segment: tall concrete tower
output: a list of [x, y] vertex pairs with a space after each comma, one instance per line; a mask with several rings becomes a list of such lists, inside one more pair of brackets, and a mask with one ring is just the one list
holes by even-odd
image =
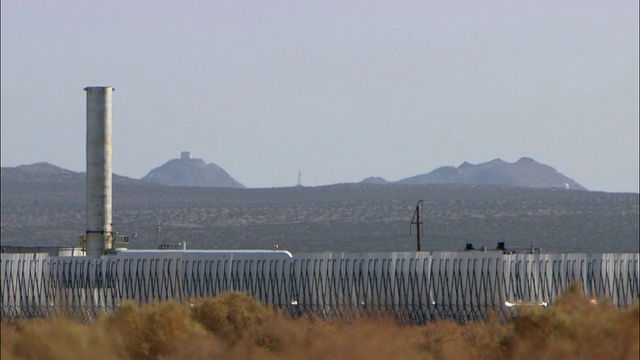
[[112, 248], [113, 235], [112, 230], [112, 117], [112, 94], [115, 89], [109, 86], [103, 87], [86, 87], [87, 101], [86, 170], [86, 234], [87, 257], [99, 258], [106, 250]]

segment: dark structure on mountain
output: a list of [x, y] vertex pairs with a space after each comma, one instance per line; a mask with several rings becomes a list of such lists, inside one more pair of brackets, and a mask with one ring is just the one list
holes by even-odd
[[174, 159], [150, 171], [142, 180], [153, 183], [172, 186], [193, 187], [244, 188], [246, 188], [234, 179], [223, 169], [214, 163], [206, 164], [204, 160], [192, 158], [190, 152], [182, 152], [180, 159]]
[[523, 157], [513, 164], [497, 159], [476, 165], [465, 162], [458, 167], [449, 166], [441, 167], [429, 173], [406, 178], [392, 183], [421, 185], [428, 184], [460, 184], [483, 185], [499, 185], [536, 188], [561, 188], [583, 190], [588, 190], [575, 181], [557, 171], [552, 167], [537, 162], [531, 158]]

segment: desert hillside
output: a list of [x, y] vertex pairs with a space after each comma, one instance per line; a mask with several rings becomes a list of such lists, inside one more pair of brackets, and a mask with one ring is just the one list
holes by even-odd
[[448, 166], [441, 167], [425, 174], [410, 177], [393, 182], [388, 182], [383, 179], [374, 177], [365, 179], [364, 183], [411, 184], [415, 185], [436, 184], [458, 184], [481, 185], [498, 185], [537, 188], [560, 188], [580, 190], [587, 190], [574, 180], [562, 174], [552, 167], [538, 162], [530, 158], [524, 157], [514, 163], [510, 163], [497, 159], [476, 165], [465, 162], [458, 167]]
[[[344, 184], [330, 186], [254, 189], [170, 187], [114, 176], [113, 215], [115, 232], [138, 235], [132, 242], [131, 247], [155, 247], [160, 243], [176, 243], [185, 241], [193, 248], [271, 248], [275, 245], [296, 252], [340, 251], [351, 252], [380, 251], [410, 251], [416, 248], [415, 233], [410, 235], [410, 224], [417, 201], [424, 200], [424, 222], [423, 250], [462, 250], [467, 242], [477, 247], [495, 248], [496, 242], [506, 242], [508, 247], [540, 247], [548, 251], [579, 252], [639, 252], [639, 197], [637, 193], [609, 193], [505, 186], [453, 185], [406, 185]], [[1, 236], [3, 245], [74, 245], [85, 229], [85, 191], [84, 174], [78, 173], [42, 174], [17, 175], [14, 170], [3, 168], [1, 192]]]
[[244, 186], [231, 177], [223, 168], [213, 163], [208, 164], [202, 159], [191, 158], [190, 152], [183, 152], [181, 159], [173, 159], [158, 167], [150, 171], [142, 180], [152, 183], [164, 185], [192, 187], [212, 187], [235, 188], [244, 188]]

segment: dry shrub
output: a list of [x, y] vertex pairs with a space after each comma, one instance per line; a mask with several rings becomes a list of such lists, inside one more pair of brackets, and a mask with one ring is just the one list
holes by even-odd
[[241, 292], [230, 292], [202, 301], [196, 302], [193, 307], [193, 313], [194, 319], [214, 334], [232, 346], [242, 340], [254, 343], [264, 336], [265, 325], [273, 314], [273, 311], [263, 306], [260, 302]]
[[[205, 335], [204, 329], [192, 319], [186, 307], [173, 301], [169, 301], [140, 307], [134, 303], [130, 302], [123, 304], [114, 315], [100, 321], [109, 332], [116, 346], [120, 351], [120, 356], [136, 359], [156, 359], [169, 355], [177, 349]], [[96, 325], [100, 327], [100, 323]]]
[[496, 316], [490, 315], [487, 321], [479, 322], [468, 322], [463, 325], [452, 320], [443, 320], [436, 323], [429, 323], [424, 325], [422, 332], [423, 336], [420, 344], [420, 348], [426, 356], [436, 359], [466, 359], [471, 358], [479, 360], [484, 359], [495, 359], [502, 358], [504, 350], [500, 341], [511, 329], [510, 325], [501, 324], [499, 320]]
[[194, 337], [177, 347], [169, 354], [163, 357], [165, 359], [181, 359], [198, 360], [221, 359], [225, 359], [229, 360], [236, 359], [247, 359], [248, 357], [235, 356], [238, 351], [230, 350], [227, 344], [211, 334], [207, 334], [207, 336], [202, 336]]
[[638, 304], [628, 309], [618, 309], [608, 303], [596, 303], [591, 299], [583, 295], [577, 286], [573, 286], [568, 292], [564, 294], [548, 309], [533, 307], [519, 309], [519, 314], [513, 321], [513, 331], [503, 338], [502, 342], [511, 358], [527, 357], [539, 358], [551, 356], [555, 358], [578, 359], [637, 359], [639, 354], [638, 345]]
[[12, 354], [10, 350], [12, 349], [14, 345], [18, 338], [18, 334], [17, 332], [16, 325], [12, 324], [7, 321], [3, 320], [1, 323], [0, 334], [0, 359], [10, 359]]
[[[15, 332], [17, 336], [5, 353], [4, 345], [2, 359], [8, 359], [12, 358], [21, 359], [112, 359], [116, 358], [108, 338], [102, 328], [85, 325], [65, 318], [59, 318], [53, 321], [39, 319], [20, 321], [15, 326]], [[3, 328], [3, 339], [5, 329]]]
[[638, 343], [639, 306], [620, 310], [608, 304], [594, 304], [575, 287], [548, 308], [520, 308], [518, 317], [508, 324], [501, 324], [496, 317], [490, 317], [488, 321], [459, 324], [452, 321], [441, 321], [420, 326], [400, 325], [390, 320], [358, 320], [349, 323], [330, 319], [287, 318], [242, 293], [229, 293], [188, 305], [169, 302], [140, 306], [134, 303], [124, 303], [114, 314], [100, 318], [91, 325], [83, 325], [66, 319], [21, 321], [17, 325], [2, 323], [2, 359], [213, 359], [339, 359], [507, 359], [534, 358], [598, 359], [602, 358], [637, 359], [639, 354]]
[[360, 320], [350, 323], [329, 319], [314, 319], [310, 321], [305, 318], [291, 319], [281, 316], [274, 316], [267, 326], [267, 337], [269, 346], [260, 354], [260, 358], [269, 359], [335, 359], [410, 359], [422, 358], [416, 351], [420, 333], [417, 327], [401, 326], [390, 320]]

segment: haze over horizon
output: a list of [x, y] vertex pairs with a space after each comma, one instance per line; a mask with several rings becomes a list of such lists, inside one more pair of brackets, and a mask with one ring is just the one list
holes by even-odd
[[510, 163], [527, 156], [552, 167], [591, 190], [639, 193], [639, 7], [637, 1], [487, 2], [340, 1], [316, 2], [193, 1], [186, 3], [163, 1], [1, 1], [1, 166], [16, 166], [44, 161], [76, 172], [85, 170], [85, 86], [113, 85], [113, 172], [137, 179], [186, 150], [209, 163], [216, 163], [247, 188], [294, 186], [301, 170], [303, 184], [310, 186], [359, 181], [377, 175], [391, 181], [429, 172], [441, 166], [457, 166], [465, 161], [476, 164], [499, 158]]

